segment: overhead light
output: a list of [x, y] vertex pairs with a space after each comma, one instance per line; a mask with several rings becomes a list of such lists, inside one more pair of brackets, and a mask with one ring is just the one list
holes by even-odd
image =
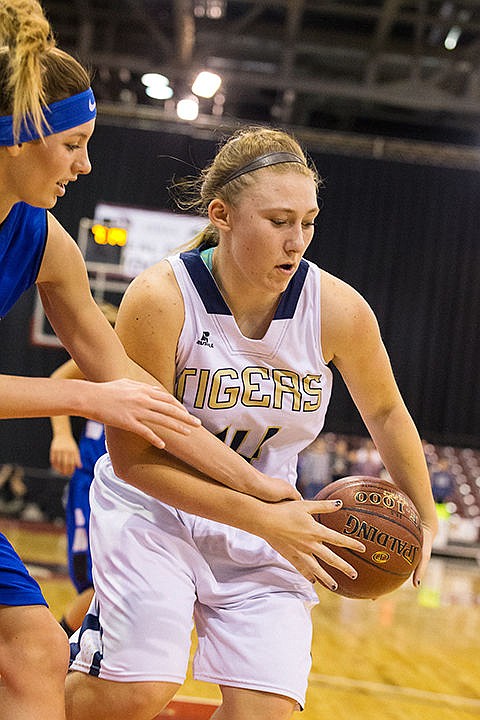
[[458, 12], [457, 17], [458, 22], [462, 24], [458, 25], [453, 25], [450, 29], [444, 42], [444, 47], [448, 50], [453, 50], [457, 47], [458, 41], [462, 33], [463, 24], [468, 22], [471, 17], [471, 11], [463, 9]]
[[165, 76], [161, 74], [157, 73], [147, 73], [141, 76], [141, 83], [148, 87], [160, 85], [161, 86], [165, 86], [169, 84], [169, 79]]
[[177, 104], [176, 109], [177, 115], [180, 119], [185, 120], [194, 120], [198, 117], [199, 111], [198, 99], [192, 96], [190, 97], [181, 99]]
[[226, 10], [226, 0], [195, 0], [194, 5], [194, 16], [200, 18], [204, 17], [215, 20], [224, 17]]
[[444, 45], [447, 50], [454, 50], [456, 47], [462, 31], [459, 26], [452, 26], [448, 33], [446, 38], [444, 42]]
[[152, 85], [146, 87], [145, 91], [146, 95], [152, 98], [162, 100], [166, 100], [170, 99], [173, 95], [173, 89], [168, 85]]
[[195, 95], [206, 98], [211, 98], [218, 90], [222, 82], [221, 78], [218, 74], [207, 71], [201, 71], [197, 76], [192, 86], [192, 90]]
[[169, 79], [164, 75], [157, 73], [146, 73], [141, 77], [141, 81], [146, 87], [145, 92], [149, 97], [160, 100], [169, 100], [173, 95], [173, 90], [169, 84]]

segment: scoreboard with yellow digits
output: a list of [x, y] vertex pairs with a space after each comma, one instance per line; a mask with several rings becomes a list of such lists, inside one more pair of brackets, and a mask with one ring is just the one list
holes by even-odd
[[142, 270], [158, 261], [185, 243], [209, 222], [204, 218], [164, 211], [155, 211], [147, 209], [100, 203], [96, 208], [93, 221], [86, 220], [81, 222], [78, 243], [90, 270], [106, 271], [132, 279]]
[[96, 222], [91, 228], [93, 236], [94, 242], [99, 245], [106, 245], [123, 247], [127, 241], [127, 229], [120, 227], [110, 227]]

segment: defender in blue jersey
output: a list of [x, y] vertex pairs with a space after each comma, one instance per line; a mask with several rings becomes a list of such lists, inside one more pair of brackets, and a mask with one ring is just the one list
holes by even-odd
[[[396, 385], [373, 311], [355, 290], [302, 257], [313, 238], [317, 213], [317, 176], [297, 142], [289, 134], [269, 128], [249, 128], [234, 135], [224, 144], [197, 184], [199, 198], [192, 206], [208, 214], [209, 224], [188, 249], [148, 269], [132, 282], [120, 306], [116, 327], [129, 354], [163, 382], [207, 427], [254, 467], [295, 487], [297, 455], [320, 433], [330, 397], [332, 380], [331, 363], [339, 369], [392, 477], [414, 500], [424, 527], [423, 558], [413, 578], [417, 585], [428, 562], [437, 521], [422, 445]], [[162, 711], [184, 680], [189, 658], [192, 623], [196, 625], [198, 644], [193, 666], [195, 678], [219, 685], [223, 702], [213, 715], [216, 720], [287, 720], [304, 701], [310, 664], [311, 606], [318, 600], [311, 581], [336, 589], [332, 576], [311, 564], [312, 556], [300, 564], [287, 529], [296, 523], [296, 536], [310, 546], [309, 533], [318, 533], [314, 554], [354, 579], [357, 571], [334, 552], [337, 544], [359, 549], [349, 538], [301, 517], [303, 502], [265, 503], [212, 483], [201, 499], [195, 496], [194, 473], [165, 454], [160, 458], [133, 435], [107, 429], [108, 453], [98, 460], [90, 496], [92, 512], [90, 529], [95, 596], [81, 629], [71, 637], [72, 671], [67, 679], [68, 720], [120, 717], [148, 720]], [[269, 531], [273, 517], [283, 513], [285, 536], [273, 538]], [[317, 502], [317, 513], [336, 511], [334, 507]]]
[[[50, 462], [52, 467], [61, 474], [69, 477], [66, 496], [65, 513], [67, 540], [67, 556], [70, 579], [77, 591], [75, 598], [65, 607], [60, 623], [69, 637], [80, 626], [93, 596], [92, 565], [89, 538], [90, 504], [89, 493], [96, 462], [106, 451], [104, 426], [92, 420], [87, 420], [77, 443], [73, 431], [70, 416], [55, 416], [50, 418], [52, 430], [52, 439], [50, 447]], [[82, 379], [83, 375], [71, 358], [52, 373], [51, 378], [74, 379]], [[99, 304], [103, 313], [113, 328], [118, 308], [109, 303], [103, 302]]]
[[[0, 1], [0, 317], [4, 317], [25, 290], [37, 283], [46, 312], [56, 332], [90, 381], [67, 382], [48, 379], [0, 376], [0, 417], [34, 417], [68, 413], [91, 417], [101, 422], [115, 423], [139, 433], [161, 448], [164, 427], [181, 442], [194, 425], [184, 408], [129, 360], [120, 342], [91, 297], [85, 266], [77, 245], [48, 211], [79, 176], [90, 172], [87, 145], [95, 125], [96, 105], [88, 73], [76, 60], [56, 47], [52, 31], [37, 0]], [[64, 683], [69, 648], [64, 634], [50, 613], [39, 588], [4, 535], [0, 534], [0, 713], [3, 720], [65, 720]]]
[[[93, 101], [88, 75], [78, 63], [65, 54], [65, 88], [54, 88], [52, 84], [45, 88], [43, 98], [49, 103], [75, 96], [69, 112], [63, 113], [64, 105], [57, 106], [57, 115], [52, 110], [53, 132], [43, 143], [37, 139], [43, 136], [40, 99], [42, 90], [37, 73], [31, 70], [51, 62], [51, 69], [64, 59], [48, 36], [49, 28], [38, 3], [0, 3], [0, 6], [0, 81], [0, 317], [5, 316], [23, 292], [40, 280], [55, 281], [55, 253], [59, 252], [65, 259], [71, 239], [46, 212], [65, 191], [67, 183], [90, 170], [86, 147], [94, 125], [95, 111], [89, 109], [89, 99]], [[64, 720], [63, 690], [68, 649], [64, 634], [48, 610], [40, 589], [4, 535], [0, 534], [0, 704], [2, 717], [6, 719]], [[61, 405], [72, 410], [77, 406], [69, 389], [60, 397], [60, 387], [47, 387], [41, 379], [0, 378], [0, 417], [36, 416], [58, 411]], [[14, 73], [18, 79], [15, 86], [8, 85]], [[28, 128], [24, 118], [30, 110], [31, 122]], [[29, 99], [18, 106], [19, 96]], [[37, 45], [32, 42], [32, 35], [37, 35]], [[16, 35], [27, 26], [29, 30]]]

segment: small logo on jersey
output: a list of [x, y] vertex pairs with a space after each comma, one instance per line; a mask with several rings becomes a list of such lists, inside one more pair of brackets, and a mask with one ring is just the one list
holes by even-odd
[[203, 331], [202, 336], [200, 339], [196, 341], [197, 344], [212, 348], [214, 347], [213, 343], [209, 342], [209, 338], [210, 334], [209, 331]]

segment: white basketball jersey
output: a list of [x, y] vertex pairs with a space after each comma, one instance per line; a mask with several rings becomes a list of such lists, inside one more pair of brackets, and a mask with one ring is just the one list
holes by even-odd
[[[150, 497], [116, 477], [107, 454], [98, 461], [90, 497], [92, 509], [90, 527], [96, 597], [81, 631], [72, 639], [73, 668], [110, 680], [183, 682], [188, 660], [193, 606], [199, 646], [194, 663], [194, 677], [203, 681], [285, 695], [303, 705], [310, 663], [309, 649], [311, 637], [310, 608], [319, 600], [312, 584], [259, 535], [182, 511]], [[297, 454], [320, 433], [331, 391], [332, 375], [322, 357], [320, 345], [320, 270], [304, 260], [286, 290], [264, 338], [254, 341], [241, 333], [198, 250], [169, 258], [184, 298], [185, 322], [178, 342], [176, 390], [178, 398], [214, 433], [266, 474], [295, 483]]]
[[320, 269], [315, 265], [303, 259], [281, 299], [273, 319], [263, 339], [252, 339], [242, 335], [198, 249], [168, 258], [184, 298], [185, 322], [178, 342], [177, 357], [176, 395], [192, 414], [200, 418], [204, 426], [267, 475], [282, 477], [295, 485], [298, 453], [315, 439], [323, 427], [325, 415], [331, 393], [332, 373], [323, 359], [320, 341]]

